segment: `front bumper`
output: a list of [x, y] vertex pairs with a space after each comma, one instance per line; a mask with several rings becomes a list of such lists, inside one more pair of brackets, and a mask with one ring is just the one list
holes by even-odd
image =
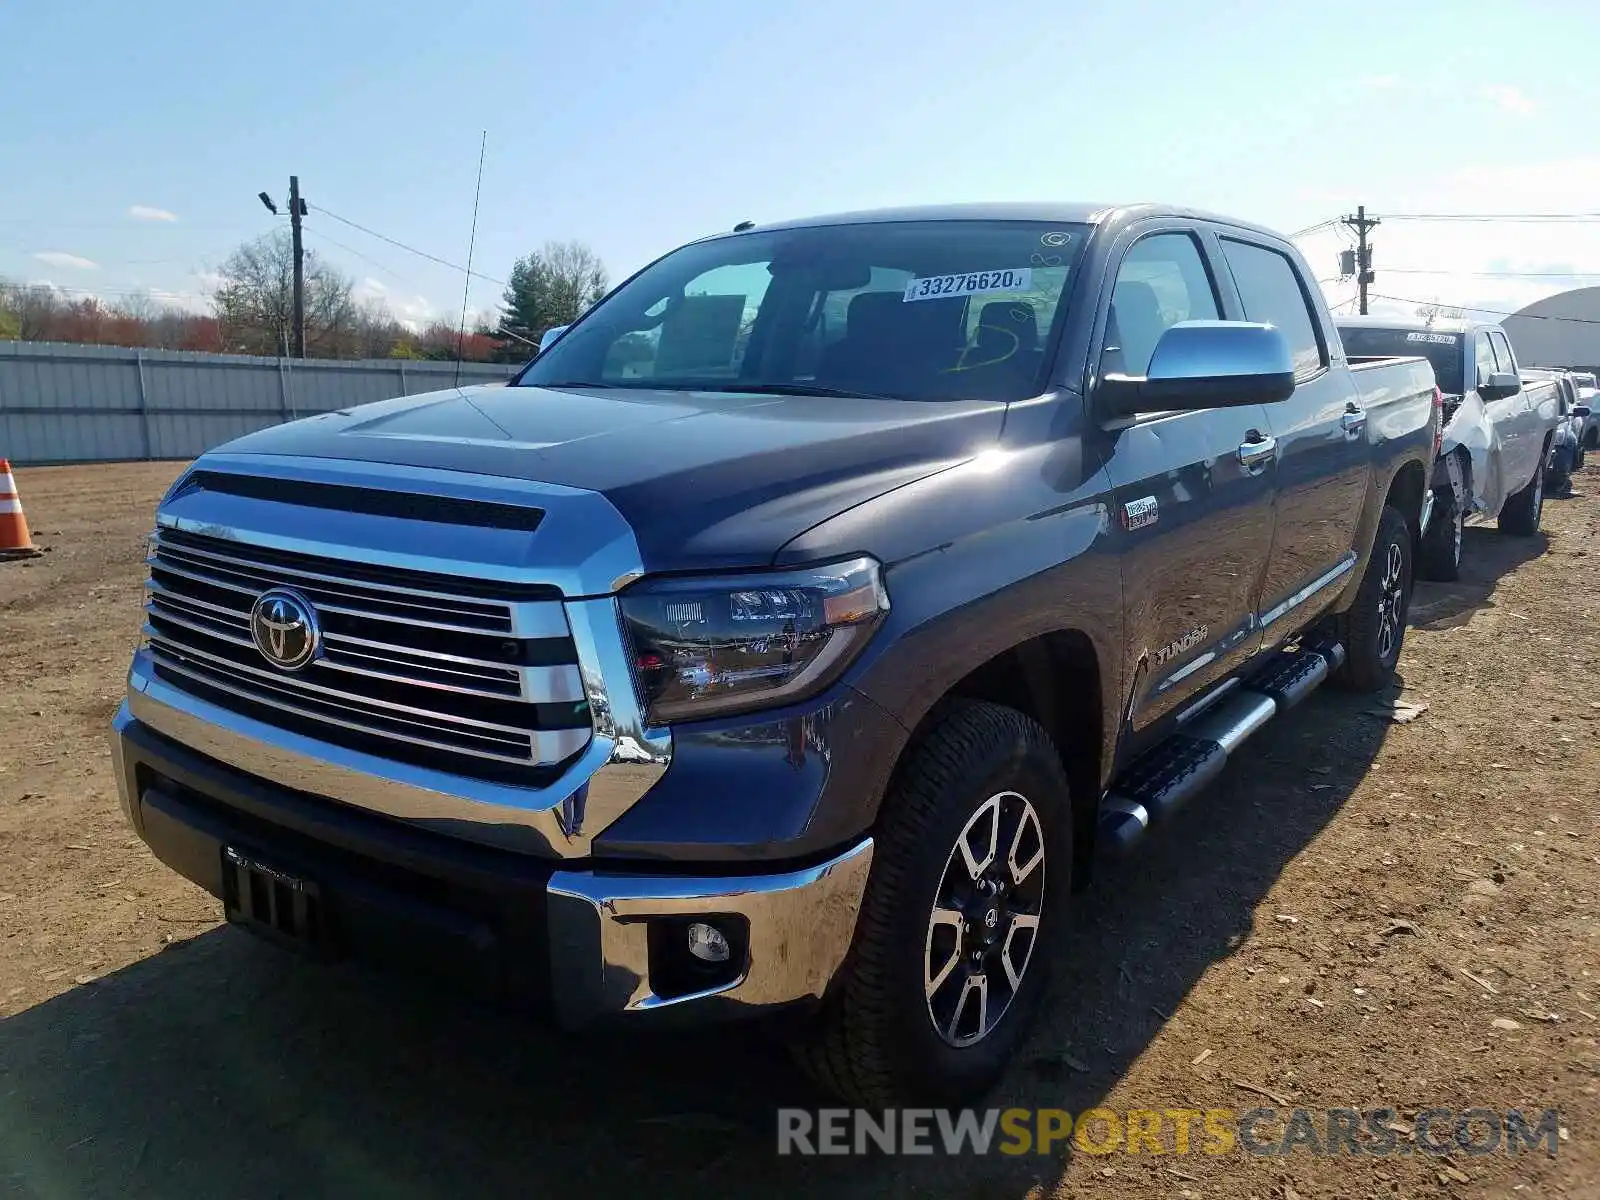
[[[382, 966], [418, 969], [472, 993], [518, 1002], [546, 1002], [559, 1024], [573, 1029], [608, 1017], [667, 1012], [708, 1019], [760, 1014], [818, 1001], [838, 972], [851, 942], [874, 848], [869, 837], [817, 861], [763, 874], [639, 871], [594, 862], [557, 864], [490, 845], [475, 844], [283, 786], [207, 758], [142, 724], [124, 704], [114, 721], [112, 747], [122, 805], [137, 832], [163, 862], [220, 898], [225, 894], [224, 851], [232, 847], [293, 876], [316, 882], [338, 953]], [[688, 920], [701, 918], [729, 931], [735, 955], [702, 979], [686, 968], [681, 934]]]

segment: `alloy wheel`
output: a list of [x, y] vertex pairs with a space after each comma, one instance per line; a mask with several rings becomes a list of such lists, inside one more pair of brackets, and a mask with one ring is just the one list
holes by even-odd
[[1391, 543], [1387, 550], [1379, 591], [1378, 606], [1379, 619], [1378, 650], [1380, 658], [1387, 660], [1395, 651], [1403, 628], [1405, 599], [1403, 550], [1398, 543]]
[[981, 1042], [999, 1023], [1017, 995], [1037, 944], [1046, 870], [1044, 834], [1037, 811], [1029, 800], [1016, 791], [1001, 791], [985, 800], [963, 826], [949, 855], [936, 892], [926, 934], [924, 983], [927, 1013], [937, 1033], [949, 1045], [960, 1048]]

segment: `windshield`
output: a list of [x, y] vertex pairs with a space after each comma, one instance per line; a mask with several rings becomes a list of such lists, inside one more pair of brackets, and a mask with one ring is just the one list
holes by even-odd
[[1388, 356], [1393, 357], [1425, 356], [1432, 365], [1438, 386], [1446, 394], [1463, 395], [1462, 335], [1458, 333], [1364, 327], [1341, 327], [1340, 333], [1347, 355], [1362, 357]]
[[756, 232], [691, 244], [663, 258], [620, 287], [525, 369], [515, 383], [520, 386], [591, 386], [733, 391], [764, 390], [871, 395], [913, 399], [1020, 399], [1042, 391], [1045, 354], [1061, 301], [1090, 229], [1086, 226], [1004, 221], [868, 222]]

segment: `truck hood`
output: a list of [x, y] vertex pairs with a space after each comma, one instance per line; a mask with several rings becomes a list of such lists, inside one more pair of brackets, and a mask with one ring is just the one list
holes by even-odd
[[998, 438], [1006, 406], [980, 401], [921, 401], [658, 390], [481, 386], [423, 394], [313, 416], [250, 434], [223, 447], [230, 452], [337, 459], [452, 470], [558, 484], [601, 492], [633, 527], [647, 571], [716, 568], [768, 562], [785, 543], [817, 523], [902, 485], [971, 458]]

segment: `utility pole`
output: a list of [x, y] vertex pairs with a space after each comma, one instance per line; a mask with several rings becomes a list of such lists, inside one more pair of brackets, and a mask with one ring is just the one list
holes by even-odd
[[[302, 230], [302, 218], [308, 214], [308, 206], [300, 196], [298, 178], [292, 174], [289, 178], [289, 212], [292, 236], [292, 344], [285, 349], [296, 358], [305, 358], [304, 297], [304, 272]], [[258, 192], [258, 198], [266, 209], [275, 216], [280, 215], [276, 204], [266, 191]]]
[[1361, 315], [1368, 315], [1368, 287], [1375, 277], [1372, 267], [1371, 247], [1368, 242], [1368, 232], [1382, 222], [1377, 218], [1367, 218], [1364, 205], [1360, 205], [1355, 216], [1345, 215], [1341, 223], [1356, 230], [1358, 237], [1358, 248], [1356, 256], [1356, 269], [1359, 292], [1359, 311]]
[[[293, 269], [293, 323], [292, 327], [293, 357], [303, 359], [305, 355], [304, 297], [302, 219], [307, 210], [304, 202], [300, 197], [298, 177], [292, 174], [289, 179], [289, 202], [292, 237]], [[1363, 283], [1362, 313], [1366, 312]]]

